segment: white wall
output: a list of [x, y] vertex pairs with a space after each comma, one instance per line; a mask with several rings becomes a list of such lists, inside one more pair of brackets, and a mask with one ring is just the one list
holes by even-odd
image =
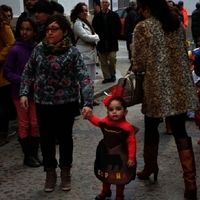
[[[188, 11], [188, 15], [191, 15], [192, 13], [196, 8], [196, 3], [199, 2], [200, 2], [200, 0], [181, 0], [184, 2], [184, 6]], [[180, 1], [178, 0], [174, 0], [175, 3], [178, 3]]]
[[17, 17], [24, 11], [23, 0], [0, 0], [0, 5], [5, 4], [9, 6], [13, 9], [13, 13], [14, 17]]
[[80, 2], [85, 2], [88, 6], [89, 4], [89, 0], [80, 0], [82, 1], [78, 0], [58, 0], [58, 3], [62, 4], [63, 8], [64, 6], [65, 12], [67, 15], [70, 15], [71, 11], [75, 6], [76, 4]]

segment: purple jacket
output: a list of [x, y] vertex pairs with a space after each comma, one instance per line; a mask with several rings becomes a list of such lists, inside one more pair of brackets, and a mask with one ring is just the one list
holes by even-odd
[[[23, 42], [21, 38], [20, 38], [18, 39], [17, 39], [14, 45], [9, 52], [7, 56], [6, 60], [4, 64], [4, 77], [10, 82], [12, 86], [11, 97], [14, 99], [19, 98], [19, 92], [21, 80], [21, 76], [24, 69], [25, 65], [30, 57], [33, 50], [37, 44], [36, 42], [27, 43]], [[28, 97], [32, 99], [33, 97], [33, 85], [28, 96]]]

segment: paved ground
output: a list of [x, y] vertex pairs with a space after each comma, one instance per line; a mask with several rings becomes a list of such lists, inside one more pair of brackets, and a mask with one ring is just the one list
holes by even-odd
[[[72, 170], [72, 190], [68, 192], [63, 192], [59, 187], [60, 183], [59, 168], [57, 170], [58, 173], [57, 186], [54, 192], [50, 193], [46, 193], [43, 191], [45, 176], [45, 174], [42, 167], [38, 168], [31, 168], [27, 167], [22, 164], [23, 156], [16, 135], [10, 139], [10, 143], [0, 148], [0, 200], [66, 200], [94, 200], [94, 197], [98, 194], [101, 189], [101, 182], [95, 178], [93, 171], [93, 164], [95, 156], [95, 150], [98, 143], [102, 137], [102, 134], [100, 130], [89, 123], [80, 116], [76, 118], [74, 129], [74, 160]], [[158, 159], [159, 169], [158, 182], [154, 184], [152, 177], [148, 180], [144, 181], [137, 179], [126, 186], [125, 195], [125, 200], [183, 200], [184, 186], [182, 175], [182, 171], [175, 145], [173, 137], [165, 134], [164, 122], [159, 127], [160, 133], [160, 142]], [[143, 116], [140, 111], [141, 104], [129, 108], [127, 120], [140, 128], [140, 130], [137, 134], [137, 154], [138, 170], [143, 168], [143, 158], [142, 154], [143, 144]], [[197, 144], [197, 141], [200, 137], [200, 132], [195, 125], [194, 122], [187, 122], [187, 129], [190, 136], [192, 137], [196, 161], [197, 171], [198, 172], [197, 181], [198, 187], [200, 187], [200, 179], [199, 175], [200, 169], [200, 145]], [[106, 111], [102, 103], [102, 98], [101, 94], [113, 84], [101, 84], [102, 78], [101, 70], [98, 70], [97, 79], [95, 83], [95, 95], [101, 103], [100, 106], [94, 107], [94, 113], [100, 116], [105, 116]], [[117, 78], [118, 78], [125, 74], [129, 66], [126, 49], [124, 41], [120, 41], [120, 52], [118, 53]], [[115, 187], [112, 187], [113, 193], [111, 200], [114, 200], [115, 192]], [[16, 127], [16, 123], [10, 126]], [[198, 196], [200, 196], [200, 191], [198, 191]]]

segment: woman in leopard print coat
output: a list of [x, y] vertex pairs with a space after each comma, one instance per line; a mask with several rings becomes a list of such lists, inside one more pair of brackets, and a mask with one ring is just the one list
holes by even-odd
[[198, 107], [198, 102], [188, 58], [185, 31], [177, 15], [167, 4], [166, 0], [138, 0], [137, 2], [145, 19], [145, 20], [137, 24], [134, 31], [132, 46], [132, 53], [133, 71], [140, 72], [145, 72], [144, 83], [143, 81], [144, 96], [142, 106], [142, 112], [145, 116], [144, 156], [145, 166], [143, 171], [137, 173], [138, 177], [142, 179], [148, 179], [151, 174], [154, 173], [154, 180], [157, 181], [158, 169], [157, 160], [159, 137], [158, 127], [160, 122], [160, 118], [169, 116], [170, 123], [173, 135], [175, 139], [180, 159], [184, 173], [183, 174], [185, 185], [185, 190], [184, 197], [188, 199], [196, 199], [197, 197], [196, 174], [194, 156], [191, 139], [187, 134], [185, 126], [186, 113], [192, 110], [196, 110]]

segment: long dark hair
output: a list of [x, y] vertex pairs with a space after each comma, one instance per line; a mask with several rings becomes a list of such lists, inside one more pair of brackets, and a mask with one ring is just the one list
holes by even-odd
[[137, 0], [137, 3], [139, 7], [143, 10], [149, 8], [151, 12], [151, 15], [157, 19], [162, 23], [162, 27], [165, 32], [171, 32], [175, 31], [179, 28], [181, 23], [177, 14], [173, 9], [169, 7], [167, 1], [165, 0]]
[[47, 26], [52, 23], [55, 22], [57, 22], [58, 26], [59, 25], [63, 32], [68, 31], [67, 37], [68, 36], [71, 40], [72, 43], [75, 47], [75, 41], [73, 32], [71, 26], [71, 24], [68, 19], [64, 16], [60, 14], [53, 14], [55, 15], [51, 15], [47, 20], [45, 24], [44, 30], [45, 29], [46, 31]]
[[[77, 4], [74, 8], [75, 9], [72, 9], [70, 17], [71, 21], [71, 22], [75, 23], [75, 22], [78, 17], [78, 13], [79, 15], [82, 11], [83, 13], [83, 6], [87, 7], [87, 5], [83, 2], [81, 2]], [[96, 33], [95, 32], [94, 29], [91, 24], [88, 20], [81, 20], [88, 25], [91, 30], [92, 34]]]

